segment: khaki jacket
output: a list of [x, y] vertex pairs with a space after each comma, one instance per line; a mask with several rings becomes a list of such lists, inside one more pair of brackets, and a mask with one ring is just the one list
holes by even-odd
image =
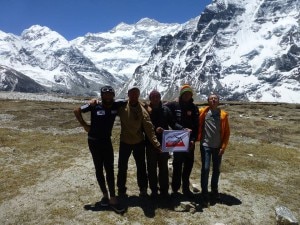
[[154, 131], [154, 127], [151, 121], [148, 113], [144, 107], [139, 104], [135, 107], [130, 106], [128, 102], [127, 105], [119, 108], [118, 113], [121, 123], [121, 128], [120, 141], [129, 144], [136, 144], [141, 142], [145, 140], [144, 133], [146, 134], [149, 140], [153, 145], [154, 147], [159, 148], [160, 144], [157, 139]]

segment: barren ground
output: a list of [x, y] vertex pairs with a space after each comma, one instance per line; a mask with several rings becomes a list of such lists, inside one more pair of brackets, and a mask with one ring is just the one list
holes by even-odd
[[[86, 134], [75, 119], [72, 108], [79, 106], [82, 101], [77, 101], [54, 98], [46, 99], [41, 96], [36, 99], [21, 100], [27, 96], [18, 96], [0, 93], [0, 202], [0, 225], [17, 224], [134, 224], [198, 224], [213, 225], [217, 223], [239, 225], [276, 224], [274, 208], [279, 205], [284, 205], [292, 211], [298, 220], [300, 219], [300, 204], [299, 200], [300, 192], [300, 156], [299, 150], [300, 144], [300, 106], [289, 104], [237, 103], [228, 103], [222, 106], [229, 112], [232, 133], [230, 143], [223, 159], [220, 182], [221, 202], [217, 203], [212, 202], [209, 207], [202, 207], [200, 195], [196, 194], [193, 200], [182, 197], [167, 200], [144, 198], [138, 197], [134, 161], [130, 159], [127, 184], [129, 197], [120, 201], [128, 210], [122, 215], [117, 214], [109, 208], [98, 207], [94, 204], [101, 199], [101, 195], [95, 177], [92, 161], [86, 142]], [[197, 144], [194, 168], [191, 181], [199, 187], [200, 165], [199, 147]], [[116, 121], [113, 137], [115, 152], [115, 166], [118, 158], [118, 138], [119, 126]], [[184, 211], [180, 206], [180, 202], [190, 200], [196, 204], [195, 212]]]

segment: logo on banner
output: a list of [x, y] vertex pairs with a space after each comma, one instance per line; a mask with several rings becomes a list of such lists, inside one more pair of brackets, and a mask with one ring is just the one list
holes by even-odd
[[163, 143], [162, 150], [165, 151], [172, 151], [170, 152], [177, 151], [187, 151], [189, 146], [189, 140], [190, 132], [185, 130], [165, 130], [163, 133], [163, 138], [162, 145]]

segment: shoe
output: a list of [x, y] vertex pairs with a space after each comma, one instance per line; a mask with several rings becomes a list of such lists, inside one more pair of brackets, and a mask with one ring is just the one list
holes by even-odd
[[165, 198], [170, 197], [169, 193], [167, 192], [169, 191], [161, 191], [160, 194], [160, 196], [165, 197]]
[[202, 206], [205, 207], [209, 207], [209, 197], [208, 193], [205, 192], [204, 194], [203, 192], [201, 193], [202, 197]]
[[147, 189], [142, 189], [140, 192], [139, 196], [142, 197], [147, 197], [148, 196]]
[[102, 197], [102, 199], [100, 201], [100, 205], [105, 207], [109, 205], [109, 201], [108, 197]]
[[192, 198], [194, 197], [194, 193], [189, 190], [185, 190], [184, 192], [183, 190], [183, 194], [187, 197]]
[[118, 203], [116, 204], [110, 204], [110, 206], [114, 211], [118, 213], [122, 213], [125, 212], [125, 208], [121, 207], [122, 206]]
[[213, 199], [219, 201], [221, 198], [219, 193], [218, 190], [214, 190], [211, 192], [212, 194]]
[[156, 192], [152, 192], [150, 196], [151, 198], [156, 199], [158, 197], [158, 193]]
[[126, 198], [129, 196], [125, 193], [127, 192], [118, 192], [118, 197], [122, 198]]
[[172, 198], [176, 198], [180, 197], [180, 193], [177, 191], [173, 192], [172, 191], [171, 196]]
[[165, 193], [160, 193], [159, 198], [160, 196], [159, 200], [160, 199], [168, 201], [171, 200], [171, 195], [167, 192]]

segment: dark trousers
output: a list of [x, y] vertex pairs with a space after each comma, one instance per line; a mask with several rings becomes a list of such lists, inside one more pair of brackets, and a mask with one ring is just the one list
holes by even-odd
[[181, 184], [181, 180], [182, 182], [182, 191], [185, 192], [189, 191], [189, 180], [192, 170], [194, 162], [194, 151], [190, 151], [188, 152], [174, 152], [173, 155], [173, 169], [172, 182], [171, 184], [173, 193], [174, 192], [178, 192], [178, 189], [179, 191]]
[[208, 193], [208, 185], [210, 166], [210, 162], [212, 161], [213, 170], [212, 172], [211, 183], [211, 187], [212, 191], [218, 191], [218, 184], [219, 180], [221, 163], [222, 158], [223, 157], [218, 155], [220, 150], [219, 148], [212, 148], [201, 145], [200, 148], [202, 165], [201, 172], [201, 184], [202, 192], [204, 193]]
[[[168, 193], [169, 185], [169, 178], [168, 163], [169, 153], [167, 152], [160, 153], [157, 149], [153, 147], [154, 146], [150, 144], [146, 146], [147, 167], [149, 184], [152, 193], [157, 193], [158, 191], [158, 183], [159, 185], [159, 189], [161, 194], [166, 194]], [[157, 167], [158, 169], [158, 175], [157, 172]]]
[[[115, 190], [114, 169], [114, 156], [112, 143], [110, 138], [106, 139], [88, 139], [88, 143], [89, 147], [93, 160], [95, 168], [96, 176], [98, 183], [103, 194], [108, 194], [107, 188], [106, 186], [106, 182], [107, 180], [107, 183], [109, 191], [111, 197], [115, 197]], [[103, 168], [104, 167], [106, 174], [106, 180], [105, 180]]]
[[147, 189], [148, 184], [147, 179], [146, 167], [145, 156], [145, 143], [143, 142], [136, 144], [127, 144], [123, 142], [120, 142], [119, 151], [118, 170], [117, 181], [117, 185], [119, 193], [126, 193], [127, 188], [126, 187], [127, 174], [129, 158], [132, 152], [135, 160], [137, 171], [137, 181], [140, 191]]

